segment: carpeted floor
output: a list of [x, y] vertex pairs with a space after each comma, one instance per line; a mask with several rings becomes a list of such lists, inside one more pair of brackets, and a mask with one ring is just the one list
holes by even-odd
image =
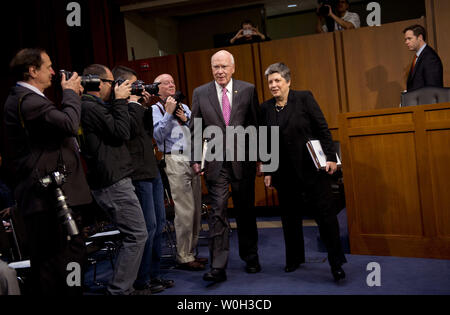
[[[294, 272], [285, 274], [284, 269], [285, 262], [283, 234], [277, 218], [262, 218], [259, 222], [262, 227], [259, 228], [259, 250], [262, 272], [255, 274], [247, 274], [244, 270], [245, 265], [238, 256], [237, 235], [234, 229], [230, 240], [230, 256], [227, 271], [228, 281], [212, 285], [202, 280], [203, 272], [184, 271], [174, 268], [174, 261], [169, 258], [163, 259], [162, 277], [173, 280], [177, 283], [173, 288], [167, 289], [157, 295], [242, 295], [333, 295], [337, 294], [348, 295], [421, 295], [450, 294], [450, 260], [424, 259], [374, 256], [346, 255], [348, 262], [343, 267], [347, 275], [345, 280], [337, 284], [333, 280], [323, 246], [318, 239], [318, 231], [316, 226], [307, 220], [304, 230], [306, 257], [307, 262]], [[372, 262], [379, 263], [381, 286], [371, 286], [367, 285], [367, 279], [372, 270], [367, 271], [367, 265]], [[106, 283], [111, 276], [111, 265], [107, 260], [98, 263], [97, 272], [97, 280], [102, 283]], [[341, 211], [340, 217], [342, 242], [347, 252], [349, 248], [345, 212]], [[102, 287], [92, 283], [93, 273], [92, 267], [86, 275], [87, 294], [94, 294], [101, 291]], [[208, 258], [207, 239], [201, 239], [199, 249], [199, 256]], [[168, 248], [164, 252], [169, 253]]]

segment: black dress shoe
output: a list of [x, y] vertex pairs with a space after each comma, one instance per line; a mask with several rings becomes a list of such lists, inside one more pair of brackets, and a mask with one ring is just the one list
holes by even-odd
[[155, 278], [151, 280], [150, 284], [153, 285], [161, 285], [165, 288], [170, 288], [174, 286], [175, 284], [174, 280], [165, 279], [159, 278]]
[[224, 269], [220, 269], [214, 268], [208, 272], [204, 274], [203, 278], [205, 281], [222, 282], [227, 280], [227, 278], [226, 273]]
[[246, 272], [249, 273], [257, 273], [261, 271], [261, 267], [259, 263], [260, 262], [247, 262], [245, 269]]
[[286, 273], [287, 272], [292, 272], [299, 268], [300, 264], [296, 263], [298, 264], [287, 264], [284, 269]]
[[341, 266], [337, 266], [339, 267], [331, 267], [331, 272], [333, 276], [335, 281], [337, 282], [342, 279], [345, 279], [345, 273]]

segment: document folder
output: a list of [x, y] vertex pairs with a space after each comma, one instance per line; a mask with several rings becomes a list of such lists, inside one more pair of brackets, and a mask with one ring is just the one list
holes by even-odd
[[[306, 145], [313, 161], [317, 169], [320, 170], [320, 169], [325, 170], [326, 168], [326, 156], [322, 148], [321, 144], [319, 140], [309, 140]], [[338, 154], [336, 153], [337, 164], [338, 168], [342, 166], [341, 161]]]

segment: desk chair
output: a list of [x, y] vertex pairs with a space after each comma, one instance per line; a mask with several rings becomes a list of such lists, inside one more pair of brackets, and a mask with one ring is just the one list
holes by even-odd
[[450, 88], [446, 87], [442, 88], [438, 87], [426, 87], [419, 89], [403, 93], [402, 92], [401, 99], [401, 107], [410, 106], [428, 104], [442, 103], [446, 102], [450, 102]]
[[104, 284], [97, 282], [97, 263], [102, 260], [109, 259], [112, 269], [114, 269], [114, 260], [116, 251], [120, 244], [119, 243], [121, 238], [120, 231], [116, 229], [111, 230], [97, 233], [88, 237], [86, 241], [87, 255], [88, 263], [94, 268], [93, 273], [93, 281], [95, 285], [100, 286]]

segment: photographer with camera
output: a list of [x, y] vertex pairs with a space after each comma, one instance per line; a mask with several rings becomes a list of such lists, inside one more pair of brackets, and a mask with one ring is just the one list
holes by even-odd
[[150, 289], [151, 293], [156, 293], [173, 286], [175, 281], [160, 278], [160, 261], [162, 253], [162, 243], [163, 229], [166, 223], [163, 185], [153, 148], [153, 119], [150, 99], [152, 95], [157, 95], [159, 91], [158, 84], [145, 85], [142, 81], [137, 80], [137, 73], [132, 69], [122, 66], [117, 66], [112, 70], [115, 80], [129, 80], [136, 88], [132, 90], [128, 103], [131, 120], [131, 136], [127, 146], [131, 154], [134, 171], [130, 176], [135, 187], [137, 196], [140, 202], [147, 228], [148, 236], [138, 274], [134, 287], [139, 290]]
[[317, 16], [318, 16], [316, 29], [317, 33], [323, 33], [344, 30], [359, 28], [360, 26], [360, 19], [358, 14], [353, 12], [348, 12], [349, 4], [349, 0], [319, 0], [320, 7], [317, 10]]
[[[75, 72], [69, 80], [61, 78], [63, 94], [61, 110], [44, 95], [44, 91], [51, 86], [51, 79], [55, 75], [49, 55], [42, 49], [28, 48], [19, 51], [9, 65], [18, 83], [11, 90], [4, 108], [5, 112], [4, 119], [7, 145], [6, 162], [14, 177], [14, 193], [18, 208], [24, 220], [31, 266], [30, 286], [32, 294], [49, 295], [73, 295], [82, 294], [83, 268], [86, 250], [84, 241], [78, 231], [69, 207], [89, 204], [92, 200], [83, 171], [75, 138], [79, 128], [81, 108], [79, 93], [81, 89], [80, 78]], [[70, 263], [78, 263], [82, 273], [78, 275], [79, 285], [69, 286], [67, 278], [72, 270], [68, 268]], [[53, 182], [54, 173], [60, 174], [58, 182]], [[49, 185], [43, 187], [42, 180], [50, 179]]]
[[[130, 119], [127, 100], [131, 93], [131, 84], [128, 79], [119, 85], [115, 83], [112, 72], [103, 65], [93, 64], [84, 69], [83, 75], [97, 75], [100, 79], [99, 91], [89, 91], [89, 88], [85, 88], [85, 93], [82, 97], [82, 108], [81, 123], [84, 142], [82, 150], [87, 166], [87, 178], [97, 204], [110, 215], [122, 235], [122, 244], [118, 251], [112, 278], [107, 287], [107, 293], [114, 295], [145, 294], [147, 293], [134, 291], [133, 284], [137, 276], [147, 238], [147, 231], [141, 207], [130, 178], [133, 172], [132, 160], [126, 144], [131, 135]], [[110, 101], [113, 90], [114, 98]]]
[[251, 43], [262, 42], [270, 39], [265, 36], [265, 35], [260, 32], [259, 32], [258, 28], [254, 25], [252, 21], [248, 20], [245, 21], [241, 23], [241, 28], [231, 40], [230, 38], [230, 44], [238, 45], [242, 44]]
[[183, 97], [180, 97], [180, 93], [176, 93], [176, 87], [173, 77], [168, 74], [161, 74], [153, 82], [160, 82], [159, 89], [160, 101], [153, 105], [154, 137], [160, 151], [164, 153], [165, 169], [169, 182], [172, 198], [174, 203], [175, 217], [174, 221], [176, 233], [177, 253], [177, 260], [180, 269], [195, 271], [204, 270], [207, 260], [203, 258], [195, 258], [194, 251], [197, 246], [201, 223], [201, 178], [195, 174], [190, 166], [190, 160], [187, 154], [191, 154], [188, 145], [190, 138], [186, 138], [191, 112], [187, 106], [181, 103]]

